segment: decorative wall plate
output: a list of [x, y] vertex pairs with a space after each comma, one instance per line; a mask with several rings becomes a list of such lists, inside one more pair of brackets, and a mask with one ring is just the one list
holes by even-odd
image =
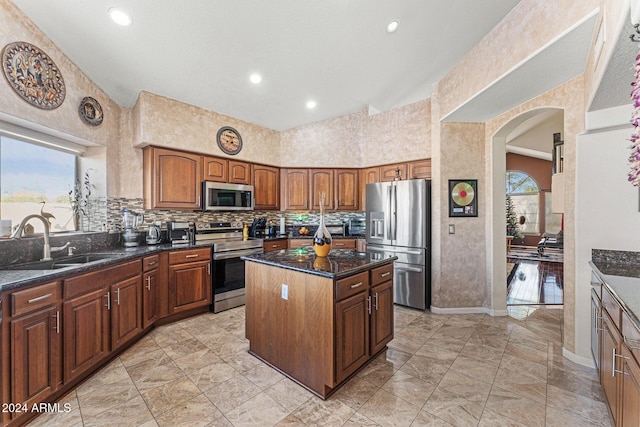
[[79, 108], [79, 113], [81, 118], [88, 124], [93, 126], [97, 126], [101, 124], [103, 120], [103, 111], [101, 106], [97, 100], [91, 97], [84, 97], [80, 103]]
[[227, 126], [220, 128], [217, 134], [217, 143], [220, 148], [224, 153], [232, 155], [238, 154], [242, 148], [242, 139], [238, 131], [231, 127]]
[[59, 69], [48, 55], [35, 46], [25, 42], [14, 42], [5, 46], [2, 51], [2, 57], [3, 71], [6, 79], [17, 94], [23, 99], [36, 107], [49, 110], [57, 108], [63, 103], [66, 93], [64, 81]]

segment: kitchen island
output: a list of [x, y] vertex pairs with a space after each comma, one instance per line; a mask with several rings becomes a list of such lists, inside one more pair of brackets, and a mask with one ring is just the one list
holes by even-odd
[[393, 337], [393, 262], [397, 257], [379, 259], [372, 253], [342, 250], [334, 251], [326, 258], [316, 257], [311, 249], [294, 249], [270, 252], [242, 257], [245, 261], [246, 311], [246, 336], [250, 343], [249, 352], [320, 397], [325, 399], [382, 351]]

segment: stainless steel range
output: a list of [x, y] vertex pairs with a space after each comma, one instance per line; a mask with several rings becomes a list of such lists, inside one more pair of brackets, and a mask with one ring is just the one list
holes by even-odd
[[241, 256], [259, 253], [263, 253], [263, 240], [254, 238], [244, 239], [242, 233], [243, 224], [239, 222], [216, 222], [212, 223], [196, 223], [195, 238], [196, 243], [212, 242], [212, 283], [214, 298], [211, 310], [215, 313], [245, 304], [245, 272], [244, 261], [240, 259]]

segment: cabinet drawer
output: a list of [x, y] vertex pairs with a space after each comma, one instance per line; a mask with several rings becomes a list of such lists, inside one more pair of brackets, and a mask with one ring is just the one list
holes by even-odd
[[368, 291], [369, 285], [369, 281], [368, 272], [364, 272], [336, 281], [336, 300], [341, 300], [345, 298], [356, 294], [363, 291]]
[[640, 363], [640, 332], [632, 321], [627, 313], [623, 312], [622, 315], [622, 333], [624, 341], [626, 345], [629, 350], [633, 355], [637, 363]]
[[602, 294], [602, 307], [607, 313], [610, 317], [618, 330], [622, 329], [621, 328], [621, 309], [618, 303], [608, 290], [609, 289], [604, 288]]
[[113, 283], [141, 274], [141, 262], [139, 258], [134, 261], [121, 263], [110, 267], [106, 267], [92, 272], [79, 275], [69, 279], [64, 279], [63, 291], [63, 295], [65, 299], [71, 298], [96, 290]]
[[151, 255], [153, 256], [148, 256], [143, 258], [143, 271], [146, 272], [159, 267], [159, 255]]
[[265, 252], [269, 251], [273, 251], [287, 249], [288, 245], [287, 244], [287, 240], [283, 239], [281, 240], [269, 241], [265, 241], [263, 247], [263, 248]]
[[311, 238], [303, 238], [299, 239], [289, 239], [288, 244], [288, 245], [290, 249], [294, 249], [301, 248], [314, 245], [313, 244], [313, 239]]
[[355, 249], [356, 247], [356, 239], [334, 239], [332, 243], [332, 248], [335, 249]]
[[12, 316], [21, 315], [46, 306], [57, 303], [60, 298], [60, 282], [53, 282], [47, 284], [11, 293], [11, 312]]
[[393, 279], [393, 262], [388, 264], [380, 267], [375, 268], [371, 270], [371, 281], [372, 287], [380, 283]]
[[179, 264], [187, 262], [191, 262], [209, 260], [211, 259], [211, 248], [200, 248], [198, 249], [183, 250], [177, 251], [173, 251], [169, 253], [169, 264]]

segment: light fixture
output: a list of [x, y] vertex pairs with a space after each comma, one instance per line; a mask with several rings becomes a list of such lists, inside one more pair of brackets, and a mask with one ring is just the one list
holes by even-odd
[[316, 106], [316, 101], [312, 100], [308, 100], [310, 101], [307, 101], [306, 106], [308, 109], [314, 109]]
[[252, 73], [249, 78], [250, 82], [254, 84], [258, 84], [262, 81], [262, 77], [260, 74], [256, 73]]
[[387, 25], [386, 30], [389, 34], [393, 33], [398, 30], [399, 25], [399, 21], [397, 20], [393, 20]]
[[109, 14], [112, 20], [117, 24], [123, 26], [130, 26], [132, 23], [132, 19], [130, 15], [123, 11], [117, 8], [109, 8]]

